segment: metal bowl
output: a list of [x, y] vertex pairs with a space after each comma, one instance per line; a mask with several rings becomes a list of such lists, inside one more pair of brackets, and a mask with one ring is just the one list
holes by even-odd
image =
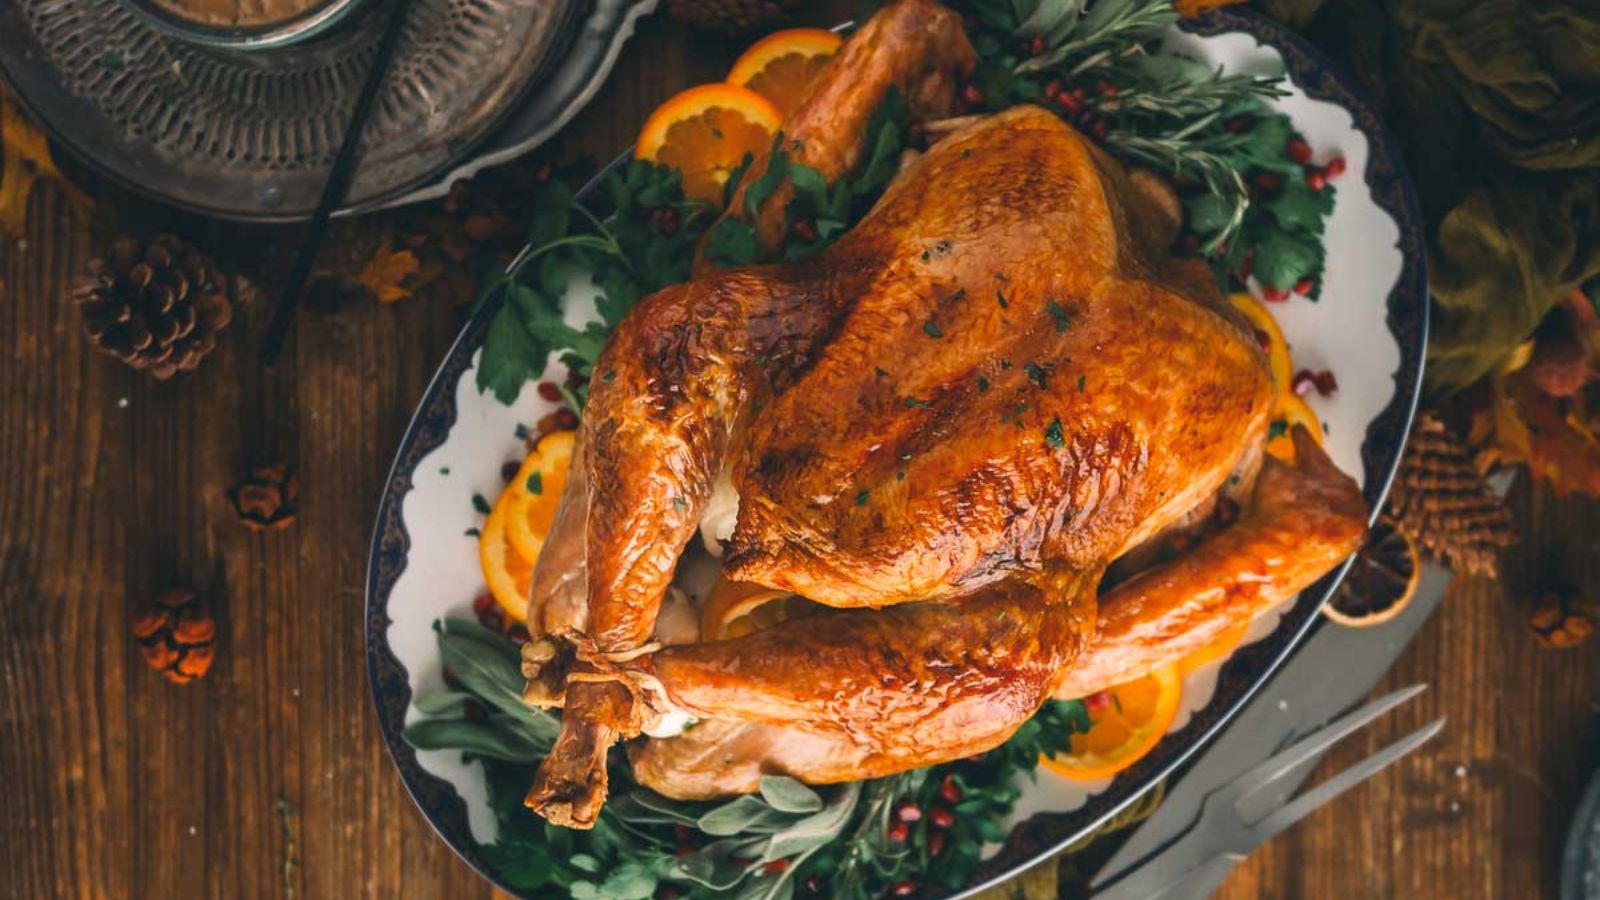
[[179, 15], [155, 0], [118, 0], [122, 5], [133, 11], [158, 29], [176, 38], [203, 46], [236, 50], [251, 50], [281, 47], [310, 38], [341, 22], [354, 10], [368, 0], [324, 0], [310, 5], [299, 14], [274, 22], [251, 26], [226, 26], [205, 24]]

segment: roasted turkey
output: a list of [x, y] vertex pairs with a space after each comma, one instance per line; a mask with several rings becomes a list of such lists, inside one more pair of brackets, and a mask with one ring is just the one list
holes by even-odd
[[[868, 215], [824, 252], [803, 262], [700, 273], [641, 301], [616, 331], [595, 368], [572, 475], [533, 582], [531, 622], [540, 636], [523, 650], [529, 702], [564, 707], [562, 731], [526, 802], [557, 824], [591, 826], [605, 798], [607, 749], [674, 714], [702, 720], [694, 730], [633, 747], [639, 781], [672, 797], [709, 797], [754, 789], [761, 773], [785, 773], [814, 784], [866, 778], [971, 755], [999, 745], [1051, 696], [1077, 697], [1130, 678], [1201, 645], [1321, 577], [1361, 541], [1367, 511], [1358, 490], [1303, 433], [1296, 436], [1297, 466], [1261, 462], [1271, 398], [1270, 372], [1252, 333], [1217, 293], [1203, 265], [1169, 258], [1173, 222], [1150, 178], [1130, 174], [1083, 136], [1043, 109], [1021, 106], [958, 128], [906, 166]], [[859, 162], [867, 119], [892, 87], [921, 119], [945, 118], [974, 57], [958, 17], [929, 0], [895, 0], [850, 38], [784, 130], [791, 153], [835, 179]], [[655, 633], [664, 597], [718, 487], [737, 494], [737, 521], [722, 547], [724, 580], [801, 598], [753, 634], [664, 646]], [[1184, 554], [1152, 564], [1150, 549], [1177, 531], [1200, 536]], [[758, 231], [770, 243], [781, 227], [782, 192], [758, 213]], [[1227, 528], [1212, 524], [1218, 500], [1242, 511]]]

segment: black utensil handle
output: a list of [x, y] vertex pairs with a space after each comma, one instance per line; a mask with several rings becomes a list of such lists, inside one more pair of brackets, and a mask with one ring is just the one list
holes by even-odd
[[264, 365], [271, 366], [275, 363], [299, 305], [299, 300], [324, 239], [331, 214], [343, 200], [359, 163], [361, 138], [396, 52], [412, 0], [394, 0], [390, 16], [380, 40], [373, 62], [356, 103], [320, 198], [264, 336], [261, 358]]

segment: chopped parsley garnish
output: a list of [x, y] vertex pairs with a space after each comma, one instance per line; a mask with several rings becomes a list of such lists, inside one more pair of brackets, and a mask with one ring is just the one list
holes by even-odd
[[904, 404], [909, 408], [931, 409], [930, 403], [915, 397], [906, 396], [903, 400]]
[[966, 293], [964, 289], [959, 289], [947, 299], [951, 302], [961, 302], [965, 297]]
[[1085, 391], [1086, 387], [1086, 375], [1079, 375], [1077, 382], [1077, 388], [1080, 393]]
[[1047, 372], [1037, 364], [1030, 362], [1024, 365], [1024, 370], [1027, 374], [1028, 378], [1036, 384], [1041, 390], [1047, 387]]
[[982, 376], [978, 376], [977, 382], [979, 393], [985, 393], [989, 390], [990, 386], [988, 379]]
[[923, 324], [923, 331], [930, 336], [937, 339], [944, 337], [944, 332], [930, 319]]
[[688, 507], [688, 503], [684, 498], [675, 496], [672, 501], [674, 509], [678, 511], [685, 511]]
[[1053, 300], [1046, 302], [1046, 309], [1054, 320], [1056, 333], [1060, 333], [1066, 331], [1071, 325], [1071, 319], [1069, 314], [1063, 307]]
[[1063, 448], [1065, 443], [1062, 425], [1058, 417], [1055, 417], [1045, 431], [1044, 436], [1046, 443], [1053, 448], [1058, 449]]
[[1006, 310], [1009, 306], [1008, 300], [1003, 292], [997, 289], [996, 292], [996, 296], [999, 307]]
[[490, 513], [491, 509], [490, 505], [483, 495], [475, 493], [472, 497], [472, 503], [475, 510], [481, 514], [486, 515]]
[[886, 377], [890, 374], [887, 371], [880, 367], [875, 367], [874, 370], [877, 377]]
[[896, 478], [898, 481], [902, 481], [906, 478], [906, 473], [902, 470], [896, 472]]
[[1275, 420], [1270, 423], [1268, 437], [1274, 438], [1280, 437], [1286, 433], [1288, 429], [1288, 425], [1286, 421], [1280, 420]]
[[534, 495], [542, 495], [542, 473], [535, 471], [530, 474], [526, 480], [525, 485], [527, 492]]
[[870, 490], [864, 489], [857, 494], [855, 501], [857, 506], [863, 506], [867, 504], [870, 496]]

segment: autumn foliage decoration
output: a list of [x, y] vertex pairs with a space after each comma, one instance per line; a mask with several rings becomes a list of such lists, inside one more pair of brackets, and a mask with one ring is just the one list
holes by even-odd
[[1550, 313], [1532, 337], [1514, 350], [1476, 390], [1469, 444], [1478, 448], [1477, 463], [1481, 469], [1524, 464], [1536, 478], [1547, 482], [1558, 496], [1577, 492], [1600, 498], [1600, 379], [1600, 322], [1593, 300], [1576, 290]]

